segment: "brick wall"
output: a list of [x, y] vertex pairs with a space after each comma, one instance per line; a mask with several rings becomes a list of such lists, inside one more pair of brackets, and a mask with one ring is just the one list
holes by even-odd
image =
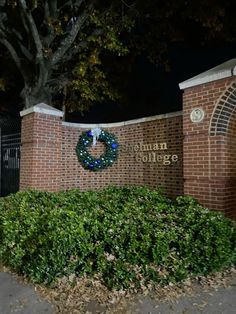
[[[183, 146], [184, 162], [184, 193], [195, 197], [204, 205], [211, 209], [224, 211], [231, 217], [235, 216], [236, 206], [235, 196], [236, 188], [235, 190], [236, 168], [235, 163], [236, 159], [235, 148], [235, 118], [231, 119], [234, 113], [234, 109], [235, 105], [232, 104], [233, 94], [236, 90], [235, 85], [235, 78], [230, 77], [185, 89], [183, 99], [183, 128], [184, 142]], [[194, 123], [190, 119], [190, 113], [195, 108], [202, 108], [205, 112], [205, 116], [202, 122]]]
[[[183, 157], [182, 148], [182, 112], [141, 119], [118, 124], [102, 125], [100, 127], [116, 135], [120, 146], [118, 160], [113, 166], [105, 169], [100, 172], [96, 172], [85, 170], [78, 161], [75, 149], [79, 138], [83, 131], [88, 130], [93, 126], [89, 125], [85, 126], [62, 122], [60, 117], [49, 114], [35, 112], [31, 112], [23, 117], [22, 126], [22, 150], [20, 184], [20, 189], [31, 188], [52, 191], [64, 190], [76, 188], [84, 190], [101, 188], [110, 185], [124, 186], [125, 185], [146, 185], [153, 188], [161, 186], [168, 195], [173, 196], [183, 194], [183, 184], [182, 161]], [[157, 155], [178, 155], [178, 160], [165, 165], [163, 162], [142, 162], [139, 155], [137, 160], [137, 153], [146, 155], [150, 152], [142, 152], [126, 151], [128, 145], [129, 149], [136, 145], [141, 143], [145, 144], [166, 143], [167, 150], [154, 151]], [[98, 157], [103, 153], [104, 147], [101, 142], [97, 142], [96, 148], [90, 147], [91, 154]]]
[[[117, 162], [112, 166], [100, 172], [96, 172], [85, 170], [78, 162], [75, 149], [79, 137], [84, 130], [88, 130], [89, 126], [84, 129], [68, 124], [64, 124], [62, 130], [62, 189], [80, 188], [82, 190], [95, 189], [109, 185], [146, 185], [150, 187], [162, 186], [168, 195], [176, 196], [183, 193], [182, 155], [182, 115], [180, 114], [159, 119], [160, 117], [152, 121], [142, 122], [136, 122], [132, 124], [106, 128], [107, 131], [115, 134], [118, 140], [120, 147], [119, 157]], [[146, 144], [153, 143], [167, 143], [167, 150], [155, 153], [165, 154], [178, 155], [178, 161], [169, 165], [164, 165], [157, 162], [136, 162], [136, 153], [132, 152], [129, 153], [124, 151], [127, 146], [131, 147], [140, 143]], [[98, 142], [95, 148], [91, 147], [90, 151], [93, 156], [100, 156], [104, 149], [103, 144]]]
[[20, 183], [20, 189], [31, 188], [50, 191], [57, 191], [61, 189], [61, 131], [62, 127], [60, 118], [51, 115], [36, 113], [32, 113], [23, 117], [22, 125], [21, 144], [22, 144], [21, 151], [21, 160]]

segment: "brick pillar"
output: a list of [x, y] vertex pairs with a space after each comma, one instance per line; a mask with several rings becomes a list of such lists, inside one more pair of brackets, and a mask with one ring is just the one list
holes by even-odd
[[61, 161], [62, 131], [62, 123], [61, 118], [64, 114], [62, 112], [45, 104], [41, 103], [31, 108], [25, 110], [21, 112], [22, 119], [21, 150], [20, 191], [28, 188], [32, 189], [52, 191], [59, 191], [61, 187]]
[[236, 201], [235, 196], [236, 168], [235, 164], [236, 158], [231, 156], [235, 150], [232, 146], [232, 131], [236, 137], [235, 129], [229, 125], [235, 125], [232, 121], [235, 114], [236, 100], [236, 91], [235, 74], [236, 58], [180, 84], [180, 88], [184, 90], [183, 101], [183, 126], [184, 142], [183, 146], [184, 172], [184, 194], [193, 196], [199, 200], [202, 204], [210, 209], [223, 211], [229, 216], [236, 218]]

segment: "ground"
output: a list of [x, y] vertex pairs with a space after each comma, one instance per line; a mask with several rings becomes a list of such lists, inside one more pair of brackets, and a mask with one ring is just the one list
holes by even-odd
[[185, 280], [182, 284], [174, 285], [169, 285], [165, 287], [156, 286], [147, 288], [143, 286], [142, 291], [131, 292], [123, 291], [115, 291], [111, 292], [101, 283], [99, 279], [79, 278], [72, 276], [68, 278], [62, 278], [52, 290], [41, 285], [32, 285], [24, 278], [16, 275], [7, 269], [2, 267], [0, 271], [0, 314], [18, 313], [23, 314], [41, 314], [46, 313], [54, 314], [58, 313], [65, 314], [89, 313], [120, 314], [193, 314], [197, 313], [210, 314], [234, 314], [236, 306], [236, 270], [235, 268], [206, 277], [199, 277], [189, 280]]

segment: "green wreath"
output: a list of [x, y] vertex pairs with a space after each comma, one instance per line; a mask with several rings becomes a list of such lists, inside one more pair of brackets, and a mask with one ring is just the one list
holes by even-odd
[[88, 147], [89, 148], [93, 142], [93, 135], [92, 130], [88, 130], [90, 131], [83, 132], [78, 141], [76, 149], [77, 156], [79, 161], [84, 168], [88, 170], [95, 171], [99, 171], [113, 165], [113, 163], [117, 160], [118, 156], [118, 144], [115, 136], [108, 132], [102, 130], [97, 140], [105, 144], [105, 152], [98, 158], [93, 157], [88, 151]]

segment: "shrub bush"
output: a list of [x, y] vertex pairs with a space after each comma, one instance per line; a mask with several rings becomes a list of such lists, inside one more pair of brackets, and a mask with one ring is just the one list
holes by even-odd
[[31, 191], [22, 192], [0, 199], [0, 261], [20, 273], [26, 275], [36, 282], [50, 284], [57, 278], [74, 273], [80, 276], [99, 274], [109, 288], [126, 288], [152, 281], [164, 283], [178, 281], [192, 275], [207, 274], [235, 264], [236, 260], [236, 224], [219, 213], [209, 211], [201, 206], [193, 199], [189, 197], [179, 197], [174, 201], [167, 198], [156, 190], [152, 191], [145, 187], [126, 187], [122, 188], [110, 187], [101, 191], [93, 192], [82, 192], [77, 190], [55, 193]]

